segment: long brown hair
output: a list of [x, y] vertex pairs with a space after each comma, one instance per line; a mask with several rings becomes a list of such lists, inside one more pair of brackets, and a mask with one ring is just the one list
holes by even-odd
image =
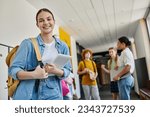
[[[116, 53], [115, 61], [116, 67], [118, 64], [117, 60], [118, 62], [117, 49], [113, 47], [111, 47], [107, 50], [112, 50], [112, 49], [117, 52]], [[112, 57], [110, 57], [108, 65], [108, 69], [112, 69], [109, 67], [111, 67], [112, 61]]]

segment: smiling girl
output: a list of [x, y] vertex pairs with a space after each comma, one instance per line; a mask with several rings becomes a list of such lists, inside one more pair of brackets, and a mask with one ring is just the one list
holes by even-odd
[[[38, 63], [33, 45], [32, 44], [31, 39], [24, 39], [19, 48], [11, 66], [9, 69], [9, 75], [10, 75], [15, 79], [21, 80], [20, 81], [20, 83], [15, 92], [13, 96], [13, 99], [18, 100], [60, 100], [64, 98], [62, 96], [61, 79], [66, 78], [70, 73], [71, 67], [70, 60], [62, 69], [58, 68], [53, 64], [46, 64], [42, 69], [38, 64]], [[52, 37], [52, 33], [54, 28], [55, 22], [54, 16], [51, 11], [45, 8], [43, 8], [38, 11], [36, 15], [36, 24], [39, 29], [41, 32], [36, 38], [37, 44], [38, 42], [38, 47], [40, 51], [42, 58], [42, 62], [47, 61], [44, 59], [48, 58], [52, 60], [53, 60], [55, 56], [59, 53], [69, 55], [69, 50], [66, 44], [61, 41], [60, 40], [60, 39]]]

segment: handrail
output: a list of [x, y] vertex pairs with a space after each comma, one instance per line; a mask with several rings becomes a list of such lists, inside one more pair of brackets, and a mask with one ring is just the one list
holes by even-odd
[[14, 47], [8, 45], [2, 44], [0, 42], [0, 46], [3, 46], [8, 48], [8, 52], [10, 52], [10, 49]]
[[13, 48], [13, 47], [8, 45], [2, 44], [0, 43], [1, 46], [4, 46], [9, 48]]

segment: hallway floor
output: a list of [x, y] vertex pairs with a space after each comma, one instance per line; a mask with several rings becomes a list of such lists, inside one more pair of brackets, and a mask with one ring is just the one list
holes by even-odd
[[[106, 86], [103, 86], [99, 89], [100, 93], [101, 100], [112, 100], [112, 96], [110, 90], [110, 86], [108, 85], [104, 85]], [[132, 89], [131, 94], [131, 100], [140, 100], [139, 96], [135, 93], [134, 89]]]

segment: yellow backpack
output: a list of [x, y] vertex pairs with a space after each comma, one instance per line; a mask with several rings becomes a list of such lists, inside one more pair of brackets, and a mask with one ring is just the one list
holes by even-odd
[[[17, 88], [18, 84], [19, 86], [20, 81], [19, 80], [15, 80], [10, 76], [8, 76], [8, 78], [6, 82], [7, 82], [8, 92], [8, 96], [11, 97], [12, 97]], [[9, 68], [14, 58], [19, 47], [18, 45], [12, 49], [8, 54], [6, 58], [6, 63]], [[41, 56], [38, 46], [36, 39], [37, 38], [31, 38], [31, 40], [35, 50], [37, 59], [40, 63], [41, 60]]]

